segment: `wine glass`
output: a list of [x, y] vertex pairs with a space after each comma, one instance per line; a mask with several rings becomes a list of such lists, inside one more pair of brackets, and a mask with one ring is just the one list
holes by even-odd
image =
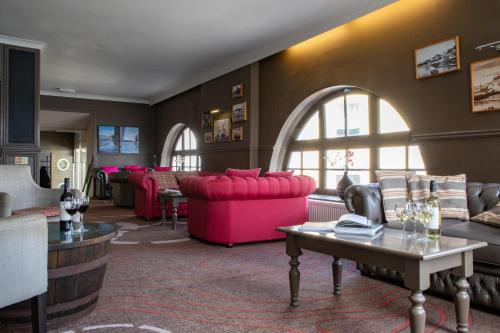
[[417, 220], [423, 225], [424, 229], [422, 237], [419, 238], [419, 240], [425, 240], [427, 232], [428, 224], [432, 218], [433, 214], [433, 208], [430, 204], [423, 202], [421, 202], [416, 204]]
[[66, 211], [71, 217], [71, 225], [69, 233], [68, 231], [67, 233], [73, 234], [75, 231], [73, 227], [74, 217], [79, 208], [79, 202], [78, 200], [71, 197], [69, 197], [64, 200], [63, 204]]
[[81, 221], [80, 231], [83, 232], [88, 231], [88, 229], [86, 229], [83, 223], [84, 219], [84, 214], [87, 210], [89, 206], [90, 202], [90, 200], [88, 196], [83, 196], [80, 200], [79, 210]]
[[409, 206], [407, 202], [403, 203], [398, 203], [395, 205], [395, 209], [396, 215], [398, 219], [402, 224], [402, 228], [401, 237], [403, 239], [408, 239], [409, 237], [406, 233], [406, 224], [409, 220], [410, 216], [410, 211]]

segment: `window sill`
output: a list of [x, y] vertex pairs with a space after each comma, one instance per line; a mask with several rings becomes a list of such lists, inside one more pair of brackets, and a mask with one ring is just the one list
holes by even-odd
[[344, 203], [344, 200], [342, 199], [338, 196], [330, 195], [316, 194], [312, 194], [308, 196], [308, 199], [321, 201], [336, 202], [340, 203]]

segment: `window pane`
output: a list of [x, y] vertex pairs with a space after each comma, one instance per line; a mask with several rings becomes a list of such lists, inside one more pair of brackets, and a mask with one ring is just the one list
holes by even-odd
[[343, 176], [344, 175], [344, 171], [340, 170], [327, 170], [326, 173], [326, 188], [329, 189], [336, 189], [338, 183]]
[[369, 134], [369, 116], [368, 99], [368, 95], [362, 94], [353, 94], [351, 95], [347, 95], [347, 116], [348, 132], [348, 136], [367, 135]]
[[349, 156], [350, 155], [348, 160], [349, 162], [348, 168], [360, 169], [369, 169], [370, 167], [370, 149], [368, 148], [362, 148], [360, 149], [349, 149], [348, 152]]
[[187, 127], [183, 132], [183, 134], [182, 134], [184, 142], [183, 146], [183, 150], [188, 150], [190, 145], [190, 141], [189, 130]]
[[334, 99], [324, 104], [325, 128], [325, 133], [327, 138], [344, 137], [345, 135], [345, 129], [344, 106], [344, 97], [342, 96]]
[[317, 186], [319, 185], [319, 171], [317, 170], [302, 170], [302, 174], [305, 175], [312, 177], [315, 181]]
[[343, 170], [345, 166], [345, 151], [344, 149], [341, 149], [337, 150], [327, 150], [326, 155], [327, 158], [326, 165], [327, 168], [336, 169], [341, 169]]
[[319, 112], [316, 111], [312, 117], [310, 118], [302, 129], [297, 139], [298, 140], [308, 140], [319, 139]]
[[348, 173], [349, 177], [353, 182], [353, 183], [357, 185], [362, 184], [367, 184], [370, 182], [370, 178], [369, 171], [351, 170]]
[[179, 137], [176, 144], [175, 149], [175, 151], [181, 151], [182, 149], [182, 138], [180, 135]]
[[303, 168], [306, 169], [318, 169], [319, 167], [319, 151], [305, 151], [301, 154], [303, 154]]
[[406, 147], [402, 146], [403, 147], [385, 147], [379, 148], [379, 169], [406, 169]]
[[379, 102], [379, 133], [387, 133], [402, 132], [409, 131], [409, 129], [405, 122], [400, 115], [386, 100], [380, 99]]
[[194, 133], [191, 130], [189, 131], [190, 135], [190, 149], [194, 150], [197, 149], [197, 145], [196, 140]]
[[290, 159], [289, 161], [288, 168], [296, 169], [300, 169], [301, 167], [301, 153], [299, 152], [292, 152], [290, 155]]
[[418, 146], [414, 145], [415, 146], [409, 146], [409, 152], [408, 150], [409, 158], [409, 169], [425, 169], [425, 166]]

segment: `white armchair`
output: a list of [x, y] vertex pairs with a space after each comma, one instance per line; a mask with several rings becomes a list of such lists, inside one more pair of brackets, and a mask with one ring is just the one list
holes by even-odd
[[48, 237], [47, 232], [47, 219], [41, 214], [11, 216], [0, 219], [0, 308], [31, 298], [31, 308], [33, 332], [46, 332], [46, 309], [47, 303], [46, 296], [48, 279], [47, 274]]

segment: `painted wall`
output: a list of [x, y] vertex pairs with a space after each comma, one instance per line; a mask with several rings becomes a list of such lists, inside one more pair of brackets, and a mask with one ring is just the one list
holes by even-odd
[[44, 161], [52, 153], [51, 174], [50, 172], [51, 182], [51, 188], [58, 188], [58, 185], [64, 182], [65, 177], [72, 179], [73, 175], [73, 169], [72, 165], [65, 171], [57, 168], [57, 163], [59, 159], [63, 158], [67, 159], [70, 163], [74, 163], [74, 147], [75, 135], [71, 133], [44, 132], [40, 132], [40, 149], [41, 147], [40, 157], [41, 165], [47, 165], [41, 161]]
[[[154, 139], [153, 114], [148, 105], [142, 104], [115, 102], [72, 98], [49, 96], [40, 96], [41, 109], [46, 110], [89, 113], [93, 115], [93, 123], [91, 137], [93, 137], [93, 147], [96, 153], [95, 166], [110, 165], [115, 165], [122, 166], [128, 164], [138, 164], [146, 166], [152, 166], [153, 162], [154, 146]], [[97, 125], [108, 125], [140, 127], [140, 154], [102, 154], [97, 152]]]

